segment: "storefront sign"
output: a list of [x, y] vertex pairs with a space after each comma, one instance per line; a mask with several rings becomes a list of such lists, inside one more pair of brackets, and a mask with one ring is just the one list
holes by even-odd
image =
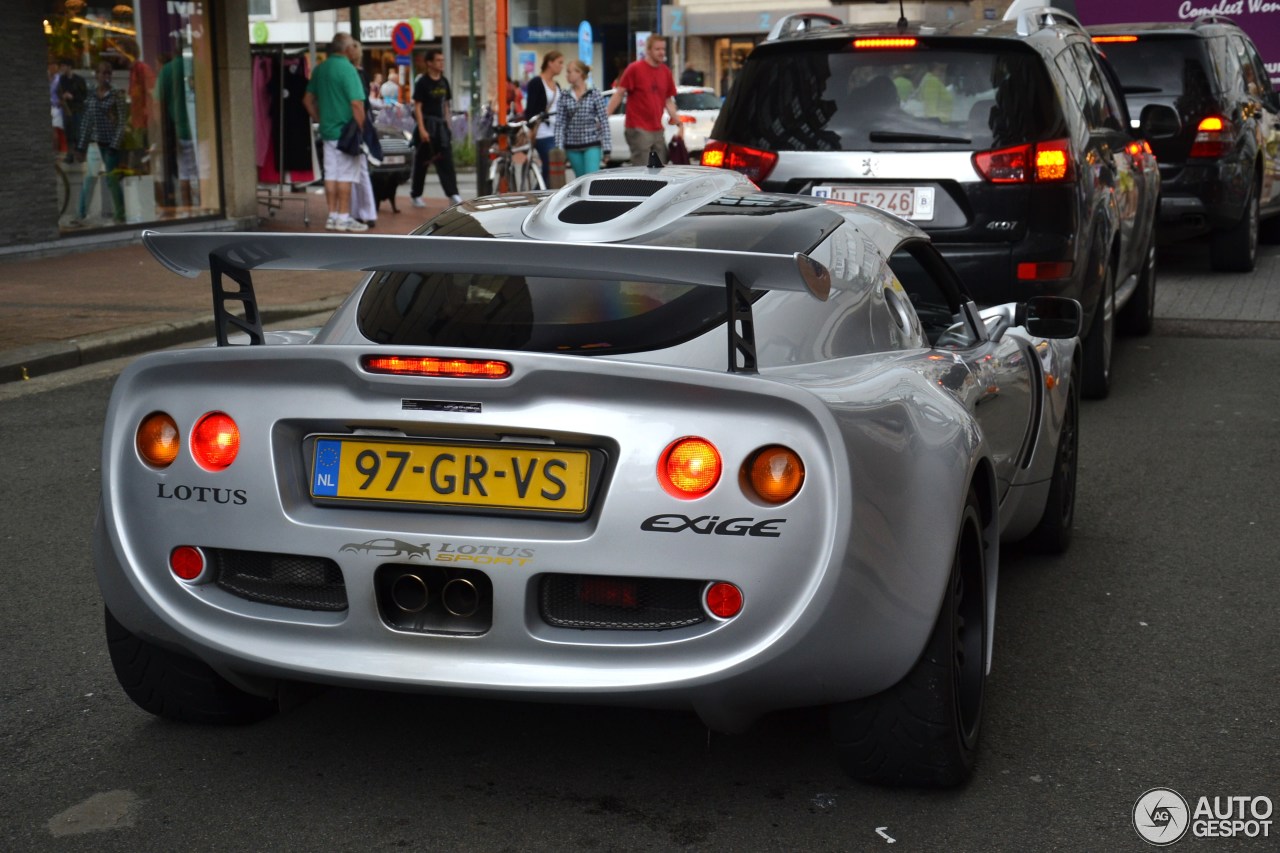
[[561, 27], [512, 27], [512, 40], [516, 43], [573, 43], [578, 40], [579, 34], [577, 28]]

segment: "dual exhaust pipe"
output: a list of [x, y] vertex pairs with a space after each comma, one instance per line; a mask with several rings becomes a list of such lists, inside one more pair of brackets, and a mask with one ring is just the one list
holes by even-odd
[[[420, 574], [407, 570], [393, 579], [389, 590], [392, 603], [401, 611], [407, 614], [418, 614], [431, 605], [432, 595], [430, 586]], [[445, 582], [439, 593], [440, 602], [446, 612], [454, 617], [465, 618], [475, 615], [480, 608], [481, 602], [480, 591], [470, 579], [454, 577]]]

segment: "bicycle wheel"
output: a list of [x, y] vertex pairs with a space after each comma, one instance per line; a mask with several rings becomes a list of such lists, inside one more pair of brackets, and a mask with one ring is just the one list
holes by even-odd
[[512, 191], [510, 176], [509, 162], [505, 157], [501, 157], [493, 162], [491, 176], [491, 181], [494, 192], [500, 194]]

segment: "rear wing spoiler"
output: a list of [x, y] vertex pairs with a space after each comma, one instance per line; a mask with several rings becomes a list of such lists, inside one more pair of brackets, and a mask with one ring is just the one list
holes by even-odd
[[[647, 282], [725, 287], [729, 306], [730, 371], [754, 372], [755, 360], [750, 290], [780, 290], [807, 293], [824, 302], [830, 294], [831, 274], [823, 264], [802, 253], [785, 254], [606, 243], [584, 243], [443, 236], [290, 234], [249, 232], [173, 233], [143, 231], [143, 244], [164, 266], [181, 275], [194, 278], [203, 270], [211, 271], [218, 346], [226, 346], [229, 326], [248, 333], [251, 344], [261, 344], [263, 337], [250, 270], [346, 270], [364, 272], [470, 273], [575, 278], [625, 278]], [[227, 311], [226, 301], [239, 301], [245, 310], [243, 320]], [[221, 283], [224, 274], [240, 285], [240, 291], [227, 291]]]

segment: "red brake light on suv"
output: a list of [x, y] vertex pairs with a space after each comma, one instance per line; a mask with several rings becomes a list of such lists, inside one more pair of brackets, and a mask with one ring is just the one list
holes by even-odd
[[1226, 118], [1216, 115], [1211, 115], [1202, 119], [1199, 123], [1189, 156], [1193, 158], [1203, 158], [1214, 159], [1222, 157], [1229, 151], [1232, 144], [1233, 131], [1229, 122]]
[[763, 181], [771, 172], [778, 161], [778, 153], [715, 140], [708, 140], [703, 151], [702, 166], [730, 169], [741, 172], [754, 182]]
[[1064, 138], [975, 153], [972, 158], [975, 168], [984, 179], [993, 183], [1040, 183], [1074, 181], [1075, 173], [1068, 140]]

